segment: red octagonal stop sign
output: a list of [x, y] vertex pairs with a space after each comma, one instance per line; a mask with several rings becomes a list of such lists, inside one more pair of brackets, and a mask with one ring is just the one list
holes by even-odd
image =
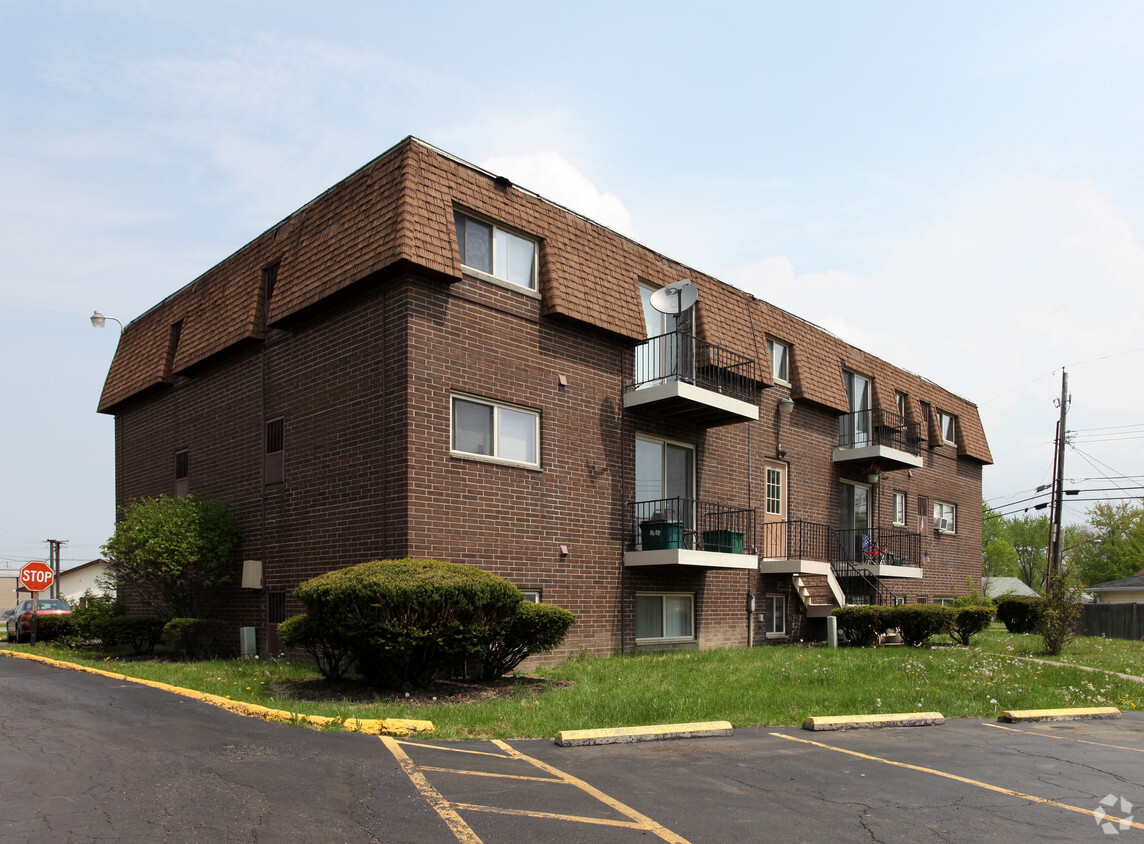
[[48, 564], [42, 561], [30, 561], [20, 569], [19, 578], [19, 586], [28, 591], [37, 592], [49, 589], [54, 581], [54, 572]]

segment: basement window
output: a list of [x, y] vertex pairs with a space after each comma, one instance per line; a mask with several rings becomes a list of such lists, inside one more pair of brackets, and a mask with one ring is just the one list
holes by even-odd
[[638, 593], [636, 599], [636, 642], [644, 642], [668, 640], [690, 640], [694, 638], [694, 596], [689, 593]]

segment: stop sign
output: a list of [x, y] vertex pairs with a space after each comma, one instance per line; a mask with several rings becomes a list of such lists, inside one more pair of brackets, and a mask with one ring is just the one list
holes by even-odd
[[42, 591], [50, 588], [54, 581], [54, 572], [48, 564], [42, 561], [30, 561], [20, 569], [19, 578], [19, 586], [27, 591], [36, 592]]

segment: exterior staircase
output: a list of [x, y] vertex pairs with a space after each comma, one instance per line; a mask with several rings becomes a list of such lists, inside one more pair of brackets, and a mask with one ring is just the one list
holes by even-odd
[[820, 575], [804, 574], [794, 574], [791, 579], [806, 609], [808, 617], [825, 617], [830, 615], [833, 609], [846, 605], [845, 595], [833, 574]]

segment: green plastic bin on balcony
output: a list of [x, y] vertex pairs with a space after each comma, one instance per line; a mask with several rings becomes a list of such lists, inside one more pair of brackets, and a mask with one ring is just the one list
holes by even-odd
[[654, 550], [680, 548], [682, 544], [683, 530], [683, 522], [676, 520], [648, 520], [640, 523], [642, 550]]
[[703, 542], [704, 550], [712, 552], [742, 554], [744, 543], [744, 531], [713, 530], [703, 532]]

